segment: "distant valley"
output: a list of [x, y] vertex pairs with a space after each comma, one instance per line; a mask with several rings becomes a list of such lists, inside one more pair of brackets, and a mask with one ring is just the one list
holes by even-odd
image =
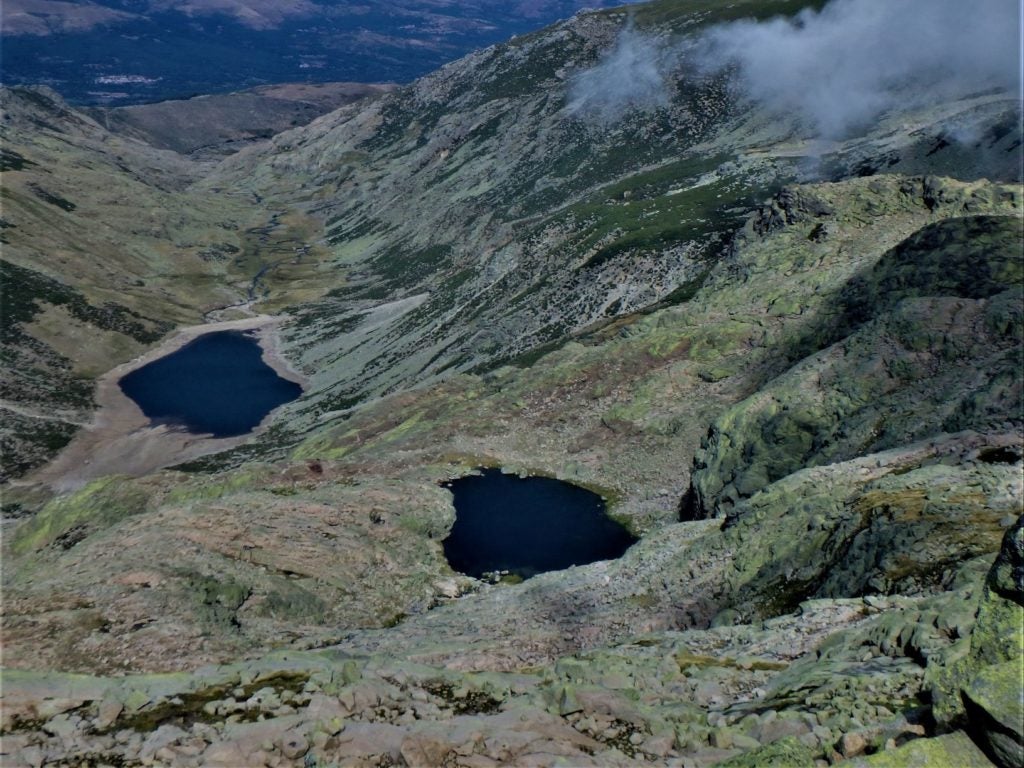
[[117, 104], [149, 102], [234, 91], [286, 82], [408, 82], [467, 52], [537, 28], [584, 8], [614, 5], [610, 1], [536, 0], [508, 3], [491, 0], [440, 4], [426, 0], [356, 3], [345, 0], [302, 0], [281, 3], [256, 0], [196, 0], [189, 2], [110, 0], [65, 3], [59, 0], [10, 0], [2, 10], [2, 64], [4, 84], [47, 84], [75, 104]]
[[[569, 18], [469, 53], [403, 85], [294, 82], [137, 105], [146, 83], [110, 104], [81, 104], [44, 84], [2, 89], [2, 239], [3, 719], [5, 765], [69, 764], [462, 766], [533, 765], [858, 766], [947, 765], [1016, 768], [1024, 754], [1019, 674], [1024, 644], [1024, 380], [1024, 178], [1016, 31], [1011, 4], [966, 18], [952, 0], [874, 6], [870, 0], [659, 0], [573, 14], [575, 4], [530, 4]], [[302, 390], [252, 432], [220, 439], [149, 421], [118, 388], [122, 377], [216, 329], [252, 333], [265, 363]], [[460, 518], [452, 488], [481, 478], [516, 487], [515, 474], [579, 494], [621, 537], [606, 558], [539, 567], [463, 566], [446, 551]], [[226, 4], [234, 41], [289, 32], [313, 4]], [[101, 35], [99, 5], [73, 23]], [[136, 3], [117, 14], [173, 13], [157, 3]], [[188, 22], [207, 28], [211, 6], [194, 5]]]

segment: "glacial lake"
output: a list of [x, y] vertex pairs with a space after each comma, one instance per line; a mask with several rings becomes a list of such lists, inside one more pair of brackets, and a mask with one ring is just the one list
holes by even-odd
[[236, 436], [250, 432], [274, 409], [297, 398], [303, 392], [300, 385], [282, 378], [262, 360], [262, 350], [255, 337], [240, 331], [220, 331], [202, 335], [175, 352], [154, 361], [124, 376], [119, 383], [121, 390], [138, 405], [146, 416], [155, 422], [184, 427], [189, 432], [224, 437]]
[[453, 492], [456, 520], [450, 534], [443, 542], [446, 557], [453, 570], [478, 578], [488, 573], [505, 571], [525, 579], [537, 574], [621, 556], [637, 539], [623, 526], [607, 516], [602, 498], [589, 490], [554, 479], [541, 477], [522, 478], [493, 469], [483, 469], [480, 475], [468, 476], [443, 484]]

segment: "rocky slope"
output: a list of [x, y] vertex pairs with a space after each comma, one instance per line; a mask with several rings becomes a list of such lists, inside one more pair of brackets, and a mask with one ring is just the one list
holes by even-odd
[[[325, 299], [299, 308], [289, 340], [313, 375], [315, 392], [303, 403], [303, 424], [370, 396], [434, 380], [450, 372], [486, 369], [588, 325], [690, 294], [749, 210], [783, 182], [805, 175], [809, 162], [833, 179], [877, 171], [950, 174], [971, 178], [1017, 179], [1012, 130], [1002, 132], [1018, 112], [1016, 96], [997, 92], [907, 111], [847, 140], [821, 144], [793, 116], [783, 118], [743, 101], [726, 76], [705, 74], [682, 43], [716, 21], [788, 11], [794, 4], [750, 2], [723, 8], [713, 3], [655, 4], [635, 12], [636, 45], [675, 59], [665, 67], [665, 101], [642, 105], [611, 120], [574, 106], [577, 77], [616, 45], [627, 18], [622, 11], [581, 15], [546, 31], [474, 54], [365, 108], [338, 112], [302, 130], [283, 134], [264, 150], [240, 153], [203, 182], [204, 187], [253, 189], [269, 206], [298, 207], [323, 221], [330, 253], [320, 275], [333, 286]], [[983, 126], [977, 149], [944, 138], [965, 123]]]
[[[9, 200], [8, 257], [18, 266], [61, 276], [60, 253], [91, 254], [70, 279], [88, 302], [113, 303], [178, 325], [220, 305], [258, 298], [266, 312], [287, 308], [298, 319], [286, 333], [294, 358], [312, 377], [311, 391], [286, 417], [294, 438], [312, 425], [369, 397], [442, 379], [455, 372], [485, 370], [599, 322], [691, 295], [747, 213], [776, 186], [814, 169], [835, 179], [879, 170], [1009, 179], [1019, 175], [1012, 127], [1019, 109], [1015, 95], [994, 90], [903, 111], [845, 141], [821, 142], [804, 125], [743, 101], [726, 75], [708, 75], [696, 66], [686, 42], [715, 22], [795, 10], [799, 2], [744, 2], [725, 9], [709, 2], [660, 3], [638, 9], [630, 23], [623, 12], [585, 13], [549, 29], [473, 55], [372, 104], [355, 104], [234, 157], [211, 173], [206, 167], [113, 134], [51, 97], [8, 96], [7, 145], [14, 154], [5, 179]], [[576, 105], [579, 77], [625, 41], [663, 59], [664, 99], [609, 117]], [[46, 456], [46, 445], [26, 445], [29, 421], [9, 440], [15, 458], [7, 463], [26, 469]], [[95, 187], [126, 191], [106, 198], [82, 194]], [[67, 365], [54, 358], [44, 379], [54, 380]], [[84, 377], [124, 359], [105, 355]], [[147, 228], [154, 210], [175, 212]], [[86, 422], [82, 401], [68, 419]], [[58, 165], [69, 170], [56, 179], [48, 171]], [[102, 347], [132, 344], [115, 336]], [[154, 140], [167, 147], [165, 131]]]
[[[858, 137], [832, 144], [818, 162], [835, 180], [796, 183], [811, 144], [797, 127], [735, 104], [727, 77], [680, 81], [670, 104], [629, 113], [621, 123], [588, 123], [565, 115], [566, 78], [613, 44], [624, 17], [598, 12], [469, 58], [405, 90], [328, 115], [262, 149], [245, 150], [187, 188], [187, 197], [265, 217], [241, 255], [209, 272], [210, 294], [191, 290], [184, 314], [211, 308], [248, 269], [275, 265], [253, 285], [259, 308], [290, 314], [281, 351], [312, 377], [311, 389], [250, 447], [140, 478], [102, 477], [71, 494], [22, 497], [31, 516], [4, 531], [4, 763], [483, 765], [518, 764], [814, 765], [849, 758], [880, 765], [1019, 763], [1021, 629], [1022, 389], [1022, 195], [1005, 119], [1018, 108], [1004, 93], [988, 93], [895, 115]], [[641, 540], [620, 559], [540, 575], [518, 585], [477, 582], [449, 570], [441, 546], [455, 514], [443, 481], [483, 465], [559, 477], [598, 489]], [[662, 1], [637, 11], [636, 25], [669, 37], [716, 18], [791, 8], [778, 2], [730, 7]], [[985, 127], [971, 146], [939, 139], [967, 117]], [[102, 282], [84, 273], [71, 287], [85, 295]], [[166, 297], [181, 289], [176, 272], [162, 279]], [[292, 249], [323, 234], [308, 259]]]
[[[1022, 504], [1019, 383], [997, 373], [1021, 355], [1017, 244], [1020, 200], [1014, 187], [888, 177], [801, 188], [799, 203], [789, 191], [761, 210], [691, 302], [597, 332], [522, 369], [507, 368], [387, 399], [307, 438], [287, 462], [188, 478], [178, 473], [101, 482], [52, 503], [14, 534], [5, 557], [5, 648], [26, 667], [184, 669], [284, 645], [299, 648], [333, 643], [343, 658], [375, 659], [366, 703], [347, 705], [346, 687], [305, 686], [324, 660], [302, 656], [298, 707], [280, 698], [288, 687], [230, 683], [232, 698], [191, 678], [166, 678], [209, 692], [150, 704], [160, 716], [132, 720], [113, 742], [82, 716], [107, 695], [104, 682], [56, 743], [23, 724], [25, 745], [103, 754], [168, 748], [157, 761], [220, 760], [297, 760], [304, 754], [427, 764], [414, 748], [486, 753], [500, 762], [557, 748], [596, 763], [687, 756], [708, 763], [768, 743], [809, 760], [838, 752], [849, 755], [933, 733], [928, 694], [967, 652], [979, 577]], [[438, 543], [453, 520], [448, 496], [436, 483], [483, 462], [543, 471], [603, 488], [644, 539], [619, 560], [538, 576], [519, 586], [485, 586], [448, 571]], [[807, 457], [758, 489], [710, 491], [701, 481], [739, 437], [776, 442], [794, 432], [810, 445], [838, 443], [827, 466]], [[482, 708], [521, 714], [514, 728], [498, 715], [473, 724], [428, 681], [410, 684], [391, 659], [430, 665], [424, 676], [457, 675], [451, 687], [472, 692], [486, 670], [513, 676]], [[882, 284], [892, 293], [865, 324], [821, 288], [824, 281], [855, 297]], [[969, 230], [990, 227], [989, 248], [919, 250], [935, 230]], [[830, 415], [841, 404], [850, 425], [887, 413], [890, 436], [836, 435]], [[887, 279], [910, 252], [951, 265], [904, 281]], [[944, 385], [921, 391], [920, 376], [893, 364], [931, 366], [941, 357]], [[781, 402], [775, 412], [801, 414], [800, 428], [751, 418], [765, 402]], [[257, 738], [229, 724], [254, 715], [266, 699], [268, 723]], [[348, 725], [320, 727], [302, 709], [315, 701]], [[675, 521], [713, 510], [727, 500], [729, 524]], [[211, 705], [198, 721], [175, 707], [175, 699]], [[144, 746], [145, 734], [162, 722], [169, 741]], [[780, 208], [794, 221], [759, 235]], [[739, 469], [760, 454], [744, 448], [730, 462]], [[713, 419], [716, 426], [700, 453], [700, 434]], [[648, 691], [639, 703], [615, 689]], [[483, 734], [456, 745], [465, 726]], [[772, 296], [784, 284], [787, 312]], [[674, 673], [664, 671], [665, 655], [679, 660]], [[809, 237], [823, 224], [830, 237]]]
[[[1018, 764], [1021, 756], [1020, 701], [1016, 678], [1022, 661], [1020, 621], [1023, 520], [1006, 533], [1000, 554], [980, 589], [971, 568], [949, 591], [935, 597], [804, 602], [797, 614], [758, 624], [690, 632], [648, 634], [621, 645], [560, 660], [553, 666], [510, 673], [472, 672], [433, 668], [380, 656], [362, 657], [333, 652], [283, 652], [252, 662], [199, 670], [193, 674], [101, 678], [79, 675], [6, 672], [4, 694], [4, 762], [13, 765], [92, 763], [192, 766], [351, 764], [381, 765], [640, 764], [813, 766], [846, 760], [862, 766]], [[921, 738], [937, 728], [943, 736]]]

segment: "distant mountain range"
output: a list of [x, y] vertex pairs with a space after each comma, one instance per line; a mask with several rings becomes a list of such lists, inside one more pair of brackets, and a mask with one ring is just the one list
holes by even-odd
[[2, 9], [2, 69], [5, 85], [39, 83], [51, 86], [74, 104], [136, 103], [228, 91], [281, 82], [408, 82], [470, 51], [540, 27], [584, 8], [622, 5], [614, 0], [467, 0], [400, 0], [396, 2], [331, 0], [97, 0], [93, 2], [65, 2], [61, 0], [9, 0]]

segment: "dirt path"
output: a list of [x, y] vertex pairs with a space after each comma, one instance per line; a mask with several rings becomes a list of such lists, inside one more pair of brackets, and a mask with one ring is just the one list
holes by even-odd
[[23, 405], [4, 400], [0, 400], [0, 410], [6, 410], [28, 418], [37, 419], [47, 421], [54, 421], [84, 427], [89, 425], [77, 420], [77, 417], [69, 412], [54, 411], [48, 414], [38, 412]]
[[59, 492], [74, 490], [97, 478], [114, 474], [140, 476], [164, 467], [242, 444], [267, 426], [269, 416], [254, 432], [247, 435], [220, 439], [190, 433], [163, 425], [154, 426], [133, 401], [122, 393], [118, 380], [131, 371], [179, 349], [199, 336], [215, 331], [232, 330], [254, 330], [262, 347], [264, 361], [282, 377], [305, 386], [308, 381], [278, 354], [278, 328], [282, 317], [259, 315], [254, 317], [181, 328], [164, 342], [141, 357], [112, 369], [97, 381], [96, 396], [98, 408], [92, 423], [76, 436], [68, 446], [49, 463], [15, 484], [22, 485], [44, 484]]

